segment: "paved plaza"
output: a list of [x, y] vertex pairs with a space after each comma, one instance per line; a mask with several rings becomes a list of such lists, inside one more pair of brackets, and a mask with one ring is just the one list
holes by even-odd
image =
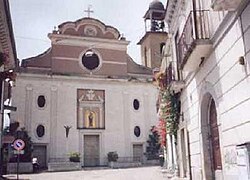
[[[163, 173], [162, 168], [157, 166], [153, 166], [155, 167], [141, 167], [137, 168], [117, 169], [84, 169], [80, 171], [60, 172], [45, 172], [37, 174], [25, 174], [19, 175], [19, 179], [22, 180], [26, 179], [33, 180], [87, 180], [167, 180], [168, 178], [166, 173]], [[16, 179], [16, 175], [6, 175], [5, 177], [8, 179]]]

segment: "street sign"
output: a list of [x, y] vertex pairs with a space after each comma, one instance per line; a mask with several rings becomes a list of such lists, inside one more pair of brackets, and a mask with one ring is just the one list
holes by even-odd
[[14, 154], [20, 155], [18, 154], [24, 154], [24, 150], [14, 150]]
[[20, 151], [21, 149], [22, 151], [25, 146], [25, 142], [21, 139], [16, 139], [13, 144], [14, 148], [19, 151]]
[[15, 111], [17, 110], [17, 107], [6, 105], [4, 105], [4, 109], [6, 110]]
[[15, 137], [10, 135], [4, 135], [3, 138], [3, 143], [10, 143], [11, 144], [15, 139]]

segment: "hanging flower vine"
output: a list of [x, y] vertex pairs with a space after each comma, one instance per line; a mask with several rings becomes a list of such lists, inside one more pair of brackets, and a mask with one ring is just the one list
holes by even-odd
[[158, 135], [159, 133], [159, 139], [161, 147], [165, 147], [166, 145], [166, 122], [162, 119], [160, 119], [158, 123], [157, 130]]
[[168, 135], [169, 134], [175, 135], [176, 137], [177, 133], [179, 120], [180, 103], [178, 99], [178, 94], [172, 93], [169, 89], [165, 89], [160, 91], [161, 96], [160, 113], [160, 118], [166, 122], [166, 127]]
[[159, 117], [159, 123], [157, 128], [160, 136], [161, 144], [162, 146], [166, 146], [166, 134], [177, 136], [178, 124], [179, 117], [180, 113], [180, 107], [179, 94], [175, 93], [172, 91], [170, 91], [169, 85], [167, 82], [167, 77], [166, 73], [162, 72], [157, 72], [154, 77], [155, 77], [155, 83], [159, 89], [159, 113], [158, 111]]

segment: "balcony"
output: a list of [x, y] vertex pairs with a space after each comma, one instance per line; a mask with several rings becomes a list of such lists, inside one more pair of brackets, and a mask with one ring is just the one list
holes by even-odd
[[237, 9], [241, 2], [246, 1], [244, 0], [213, 0], [212, 4], [211, 6], [213, 10], [218, 11], [235, 11]]
[[178, 59], [179, 67], [184, 71], [191, 72], [196, 70], [200, 65], [203, 61], [205, 59], [208, 57], [212, 50], [212, 44], [210, 40], [210, 14], [209, 10], [198, 10], [196, 11], [191, 11], [188, 17], [186, 22], [182, 33], [177, 46], [178, 54]]
[[173, 68], [172, 63], [170, 63], [166, 70], [166, 83], [169, 88], [170, 86], [170, 90], [175, 92], [176, 93], [180, 92], [181, 90], [182, 89], [183, 89], [185, 85], [184, 81], [180, 80], [176, 80], [179, 78], [176, 78], [174, 72], [173, 74], [174, 69]]

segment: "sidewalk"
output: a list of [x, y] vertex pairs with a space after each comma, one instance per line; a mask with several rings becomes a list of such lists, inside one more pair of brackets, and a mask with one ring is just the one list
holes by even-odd
[[189, 180], [189, 178], [183, 178], [175, 176], [173, 172], [170, 172], [170, 170], [162, 168], [164, 169], [161, 170], [164, 175], [165, 173], [165, 175], [168, 179], [169, 180]]

